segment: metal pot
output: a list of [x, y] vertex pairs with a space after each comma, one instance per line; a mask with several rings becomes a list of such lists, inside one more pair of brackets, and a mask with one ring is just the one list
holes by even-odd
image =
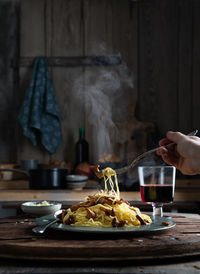
[[60, 189], [65, 188], [66, 175], [70, 174], [69, 173], [69, 170], [65, 168], [42, 168], [32, 169], [28, 171], [18, 169], [6, 168], [0, 168], [0, 170], [4, 171], [8, 171], [19, 172], [24, 174], [28, 176], [29, 181], [29, 185], [30, 189]]

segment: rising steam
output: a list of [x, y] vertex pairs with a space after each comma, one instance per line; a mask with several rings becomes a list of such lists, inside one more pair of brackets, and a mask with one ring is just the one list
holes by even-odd
[[128, 96], [134, 92], [129, 90], [133, 88], [133, 77], [129, 75], [126, 64], [122, 64], [114, 67], [92, 67], [88, 68], [84, 75], [79, 77], [74, 84], [74, 95], [76, 99], [84, 105], [86, 117], [91, 128], [90, 132], [92, 132], [92, 140], [93, 144], [90, 143], [91, 150], [93, 154], [93, 161], [97, 161], [99, 156], [105, 153], [108, 154], [113, 152], [113, 147], [111, 143], [110, 133], [117, 135], [116, 121], [123, 120], [127, 114], [127, 105], [130, 100], [130, 96]]

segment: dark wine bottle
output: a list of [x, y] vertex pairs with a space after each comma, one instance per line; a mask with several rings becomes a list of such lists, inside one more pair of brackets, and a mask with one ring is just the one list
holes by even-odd
[[85, 129], [86, 128], [83, 127], [79, 128], [79, 139], [77, 143], [76, 144], [76, 165], [83, 162], [89, 162], [89, 145], [85, 138]]

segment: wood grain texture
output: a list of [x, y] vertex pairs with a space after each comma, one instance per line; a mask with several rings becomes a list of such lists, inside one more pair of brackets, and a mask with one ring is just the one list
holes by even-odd
[[178, 68], [178, 104], [177, 108], [178, 114], [178, 129], [186, 133], [189, 130], [193, 130], [193, 124], [192, 126], [193, 116], [192, 118], [193, 112], [193, 106], [192, 99], [193, 95], [192, 88], [193, 88], [192, 81], [192, 74], [193, 70], [192, 66], [193, 50], [193, 5], [188, 0], [179, 2], [179, 14], [178, 16], [179, 20], [178, 25], [179, 23], [178, 30], [179, 28], [178, 37], [178, 63], [179, 61]]
[[154, 260], [174, 258], [178, 259], [189, 258], [195, 256], [200, 255], [200, 229], [199, 231], [200, 220], [195, 218], [185, 217], [180, 214], [172, 219], [177, 223], [174, 228], [158, 233], [135, 236], [131, 235], [125, 237], [121, 235], [116, 237], [112, 236], [107, 237], [104, 235], [93, 236], [68, 233], [56, 233], [50, 230], [43, 236], [38, 236], [30, 230], [35, 226], [35, 220], [25, 216], [20, 218], [9, 219], [9, 218], [0, 219], [0, 258], [7, 258], [39, 260], [70, 261], [74, 261], [78, 262], [86, 260], [93, 261], [115, 261], [116, 259], [122, 261], [140, 261], [142, 262]]
[[[199, 47], [200, 43], [199, 22], [199, 15], [200, 5], [198, 0], [165, 0], [161, 1], [157, 0], [126, 1], [122, 0], [64, 0], [17, 0], [15, 1], [2, 1], [1, 6], [4, 11], [1, 26], [6, 28], [1, 37], [1, 70], [0, 89], [1, 97], [0, 110], [2, 114], [0, 121], [1, 135], [0, 139], [1, 153], [0, 157], [6, 161], [19, 161], [23, 158], [36, 158], [41, 162], [45, 162], [52, 158], [74, 162], [75, 155], [74, 146], [78, 138], [78, 129], [81, 125], [86, 127], [86, 135], [91, 147], [91, 159], [92, 163], [98, 156], [95, 137], [99, 134], [91, 124], [92, 108], [86, 108], [85, 95], [87, 90], [91, 96], [95, 82], [102, 81], [101, 77], [102, 73], [120, 75], [121, 88], [112, 90], [108, 85], [103, 87], [105, 93], [114, 98], [111, 103], [113, 121], [122, 123], [129, 121], [133, 111], [127, 105], [136, 103], [136, 116], [139, 121], [155, 123], [156, 128], [155, 141], [164, 136], [167, 130], [180, 130], [187, 133], [194, 129], [200, 127], [199, 108], [199, 91], [200, 87], [199, 74]], [[20, 83], [19, 88], [15, 85], [17, 79], [10, 66], [10, 59], [18, 57], [17, 47], [20, 41], [20, 57], [35, 57], [40, 55], [53, 57], [60, 56], [66, 57], [100, 55], [119, 55], [122, 59], [122, 66], [116, 67], [81, 67], [71, 68], [63, 67], [49, 68], [57, 101], [63, 117], [62, 121], [63, 143], [54, 155], [49, 155], [41, 146], [35, 147], [25, 138], [17, 120], [18, 113], [30, 80], [32, 69], [28, 67], [19, 67], [19, 73]], [[17, 22], [20, 8], [20, 27]], [[133, 132], [129, 132], [126, 137], [127, 139]], [[127, 83], [127, 77], [133, 84]], [[112, 128], [113, 135], [117, 135]], [[133, 143], [130, 149], [134, 150]]]
[[12, 69], [10, 65], [14, 56], [18, 57], [19, 51], [19, 43], [18, 39], [19, 33], [19, 1], [0, 1], [0, 24], [1, 28], [0, 43], [0, 152], [0, 162], [12, 162], [16, 161], [17, 134], [16, 120], [17, 104], [18, 75], [18, 71]]
[[[45, 35], [45, 24], [46, 26], [45, 17], [45, 0], [27, 1], [23, 0], [21, 1], [20, 14], [21, 21], [20, 28], [20, 55], [25, 57], [29, 57], [30, 53], [34, 56], [45, 56], [46, 52]], [[37, 159], [41, 161], [41, 162], [45, 162], [49, 159], [48, 155], [42, 146], [36, 147], [23, 135], [23, 131], [18, 122], [19, 129], [18, 140], [18, 150], [17, 154], [18, 162], [22, 159]], [[30, 82], [32, 71], [30, 68], [25, 68], [19, 68], [20, 86], [19, 99], [18, 113], [24, 100], [25, 94]]]
[[[59, 160], [65, 159], [72, 162], [75, 162], [75, 143], [78, 139], [78, 128], [84, 125], [84, 111], [82, 106], [77, 99], [77, 91], [75, 86], [75, 82], [78, 77], [82, 77], [82, 66], [71, 68], [67, 67], [63, 68], [52, 68], [52, 78], [55, 88], [55, 92], [57, 100], [62, 116], [61, 124], [62, 128], [63, 142], [56, 152], [52, 157], [53, 157]], [[83, 29], [82, 6], [82, 0], [68, 1], [63, 0], [59, 1], [52, 1], [52, 28], [53, 26], [52, 35], [52, 56], [83, 56]]]
[[160, 132], [165, 133], [165, 131], [170, 129], [172, 130], [177, 127], [177, 62], [177, 46], [178, 20], [177, 22], [178, 6], [177, 1], [146, 1], [140, 3], [140, 41], [139, 39], [140, 47], [140, 64], [139, 79], [140, 83], [139, 94], [140, 98], [139, 103], [141, 107], [140, 118], [147, 121], [154, 121]]
[[200, 93], [200, 76], [199, 78], [200, 70], [200, 54], [199, 50], [200, 46], [200, 30], [198, 26], [199, 26], [200, 22], [199, 14], [200, 10], [200, 2], [196, 0], [194, 0], [193, 5], [193, 46], [192, 67], [193, 71], [192, 86], [193, 86], [192, 93], [192, 127], [199, 127], [199, 113]]

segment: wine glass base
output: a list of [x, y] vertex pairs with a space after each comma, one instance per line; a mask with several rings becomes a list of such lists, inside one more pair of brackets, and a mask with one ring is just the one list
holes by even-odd
[[152, 203], [153, 211], [153, 217], [155, 220], [156, 216], [163, 217], [163, 204], [156, 203]]

